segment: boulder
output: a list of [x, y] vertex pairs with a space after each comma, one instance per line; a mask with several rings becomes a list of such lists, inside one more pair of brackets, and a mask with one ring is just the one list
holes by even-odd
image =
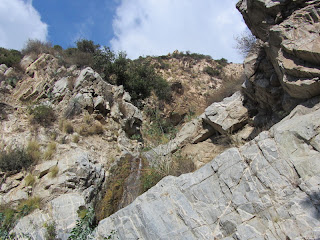
[[226, 98], [220, 103], [214, 103], [208, 107], [205, 111], [205, 121], [213, 127], [214, 129], [222, 134], [229, 134], [237, 130], [246, 124], [248, 117], [248, 112], [247, 108], [243, 104], [243, 96], [239, 91], [235, 93], [230, 97]]

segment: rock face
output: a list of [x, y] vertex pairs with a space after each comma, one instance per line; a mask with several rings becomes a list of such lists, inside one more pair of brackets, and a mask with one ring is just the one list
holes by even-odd
[[320, 105], [310, 108], [299, 106], [286, 118], [276, 125], [268, 132], [263, 132], [252, 141], [240, 148], [231, 148], [217, 157], [211, 162], [195, 172], [177, 177], [166, 177], [150, 190], [136, 199], [132, 204], [99, 223], [94, 235], [94, 239], [100, 239], [112, 235], [121, 239], [316, 239], [320, 238], [319, 200], [320, 168], [317, 167], [320, 160], [319, 145], [319, 127]]
[[[316, 96], [320, 94], [319, 67], [320, 60], [319, 56], [320, 30], [319, 18], [320, 9], [320, 5], [318, 1], [304, 1], [306, 0], [294, 1], [242, 0], [238, 2], [237, 7], [242, 14], [248, 26], [252, 32], [261, 42], [262, 49], [258, 53], [249, 55], [245, 62], [247, 77], [246, 89], [251, 97], [253, 93], [257, 103], [267, 104], [273, 111], [275, 107], [274, 102], [278, 100], [278, 110], [282, 107], [284, 111], [289, 112], [300, 101], [297, 99], [306, 99]], [[260, 94], [263, 89], [267, 93]], [[280, 82], [282, 89], [278, 88]], [[249, 76], [249, 72], [253, 73]]]

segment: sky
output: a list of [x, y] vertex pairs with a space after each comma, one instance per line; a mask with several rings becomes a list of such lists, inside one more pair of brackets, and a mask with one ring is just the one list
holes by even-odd
[[237, 0], [112, 0], [0, 0], [0, 47], [21, 50], [28, 39], [38, 39], [42, 41], [49, 41], [54, 45], [59, 45], [66, 48], [75, 46], [75, 42], [80, 39], [87, 39], [92, 40], [97, 44], [110, 47], [114, 51], [125, 51], [130, 59], [134, 59], [140, 56], [155, 55], [165, 55], [176, 50], [210, 55], [215, 59], [225, 58], [232, 62], [242, 62], [243, 58], [235, 48], [235, 37], [244, 32], [246, 28], [241, 16], [235, 7]]

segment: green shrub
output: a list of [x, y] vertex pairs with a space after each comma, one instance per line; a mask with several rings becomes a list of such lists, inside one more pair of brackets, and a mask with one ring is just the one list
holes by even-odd
[[89, 53], [93, 54], [97, 52], [100, 47], [101, 46], [97, 44], [97, 45], [91, 40], [83, 39], [76, 41], [77, 49], [82, 52]]
[[38, 106], [30, 107], [29, 109], [29, 113], [31, 117], [30, 119], [32, 124], [37, 123], [45, 127], [51, 125], [53, 121], [55, 121], [56, 118], [55, 115], [53, 108], [51, 106], [43, 105], [36, 105]]
[[21, 62], [22, 55], [19, 51], [15, 50], [11, 50], [0, 47], [0, 64], [4, 64], [8, 67], [15, 67], [19, 66], [20, 60]]
[[96, 226], [95, 223], [95, 214], [93, 208], [89, 208], [85, 213], [85, 215], [81, 218], [78, 219], [76, 223], [76, 226], [72, 229], [71, 234], [68, 239], [70, 240], [74, 239], [75, 240], [87, 240], [90, 235], [93, 231]]
[[221, 71], [219, 70], [221, 69], [215, 68], [215, 69], [209, 66], [208, 66], [204, 68], [204, 72], [211, 76], [215, 77], [219, 76]]
[[19, 171], [24, 168], [26, 169], [27, 168], [33, 164], [34, 160], [24, 149], [17, 148], [17, 149], [10, 150], [6, 152], [7, 151], [4, 151], [0, 152], [0, 167], [1, 171], [7, 172], [8, 171]]
[[46, 240], [55, 240], [59, 239], [57, 237], [56, 227], [56, 223], [54, 222], [50, 222], [52, 223], [45, 223], [44, 226], [46, 230], [45, 237]]
[[218, 62], [217, 63], [224, 67], [224, 66], [228, 65], [228, 60], [224, 58], [222, 58], [214, 61]]

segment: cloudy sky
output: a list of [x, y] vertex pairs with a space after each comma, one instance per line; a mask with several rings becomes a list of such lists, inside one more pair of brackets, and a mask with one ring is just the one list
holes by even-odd
[[0, 0], [0, 47], [21, 49], [27, 39], [38, 39], [60, 45], [65, 48], [73, 46], [78, 39], [89, 39], [101, 45], [109, 46], [116, 51], [122, 50], [127, 52], [129, 58], [135, 58], [148, 55], [163, 55], [175, 50], [188, 51], [210, 55], [215, 59], [225, 58], [233, 62], [242, 62], [242, 58], [234, 48], [235, 44], [234, 37], [244, 32], [246, 28], [241, 16], [237, 11], [235, 7], [237, 0], [115, 0], [20, 0]]

